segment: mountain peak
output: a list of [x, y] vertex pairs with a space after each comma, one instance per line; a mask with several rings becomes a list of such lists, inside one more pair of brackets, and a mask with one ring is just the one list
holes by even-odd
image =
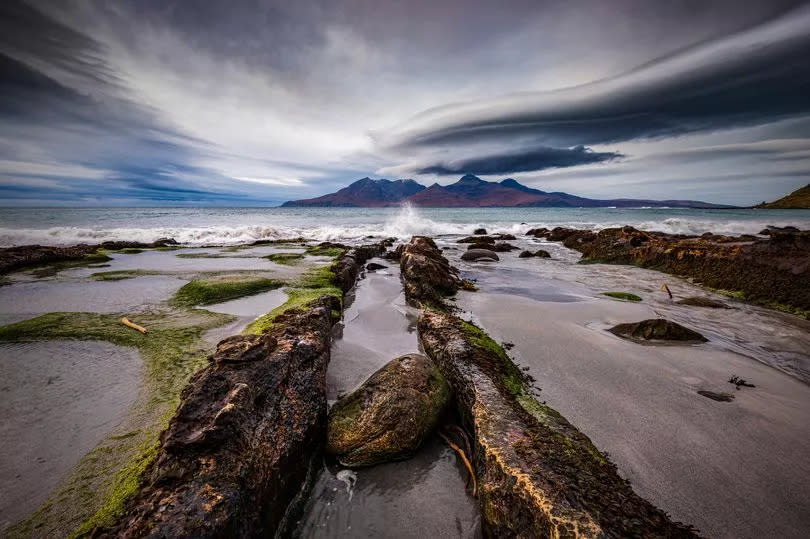
[[457, 181], [455, 185], [471, 185], [485, 183], [489, 183], [476, 176], [471, 174], [466, 174]]

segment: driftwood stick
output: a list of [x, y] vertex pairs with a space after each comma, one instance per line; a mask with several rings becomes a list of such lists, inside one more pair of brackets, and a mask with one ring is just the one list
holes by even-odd
[[473, 485], [473, 491], [472, 493], [473, 497], [476, 497], [477, 491], [477, 483], [473, 469], [471, 464], [463, 450], [446, 436], [443, 433], [439, 432], [439, 434], [444, 441], [454, 450], [457, 452], [468, 470], [472, 479]]
[[147, 334], [147, 329], [131, 321], [127, 317], [122, 317], [120, 320], [121, 323], [126, 326], [136, 330], [143, 334]]
[[673, 299], [673, 295], [670, 290], [667, 284], [665, 283], [663, 284], [662, 284], [660, 288], [661, 290], [666, 291], [669, 296], [670, 299]]

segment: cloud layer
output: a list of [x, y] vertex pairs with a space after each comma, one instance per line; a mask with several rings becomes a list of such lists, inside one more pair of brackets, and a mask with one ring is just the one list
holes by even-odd
[[[192, 3], [178, 0], [67, 1], [7, 0], [0, 4], [0, 197], [16, 204], [267, 204], [331, 191], [369, 173], [447, 183], [466, 171], [494, 178], [508, 174], [541, 189], [557, 184], [580, 195], [640, 196], [652, 191], [667, 198], [706, 198], [718, 202], [746, 203], [776, 197], [810, 179], [810, 10], [799, 1], [718, 1], [696, 7], [692, 2], [653, 3], [637, 0], [577, 2], [513, 0], [503, 5], [459, 0], [398, 2], [262, 1]], [[738, 189], [721, 189], [733, 181]]]

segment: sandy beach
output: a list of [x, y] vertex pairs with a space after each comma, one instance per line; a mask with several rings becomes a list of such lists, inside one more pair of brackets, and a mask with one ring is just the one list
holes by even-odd
[[[480, 292], [460, 294], [458, 304], [497, 341], [515, 344], [510, 353], [537, 381], [543, 399], [589, 436], [600, 450], [607, 452], [638, 493], [682, 521], [693, 524], [708, 537], [802, 537], [810, 526], [810, 513], [803, 504], [809, 499], [810, 453], [810, 385], [799, 379], [807, 370], [806, 321], [758, 309], [753, 316], [758, 330], [745, 332], [752, 323], [750, 307], [735, 304], [736, 310], [689, 309], [673, 304], [657, 289], [657, 283], [675, 281], [674, 294], [705, 293], [689, 284], [648, 270], [601, 265], [575, 266], [567, 249], [552, 245], [556, 261], [526, 261], [507, 258], [499, 263], [462, 264], [465, 275], [479, 277]], [[624, 340], [604, 331], [615, 324], [665, 316], [704, 333], [710, 341], [699, 345], [644, 345]], [[645, 302], [634, 303], [598, 297], [599, 291], [625, 290], [644, 294]], [[697, 394], [700, 389], [733, 395], [732, 402], [718, 402]], [[737, 391], [727, 380], [735, 374], [757, 385]], [[794, 377], [778, 370], [780, 358], [792, 357]], [[514, 275], [523, 274], [517, 285]]]

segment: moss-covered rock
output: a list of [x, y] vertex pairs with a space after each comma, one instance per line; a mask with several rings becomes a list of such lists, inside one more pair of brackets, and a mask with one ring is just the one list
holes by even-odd
[[356, 390], [336, 403], [329, 414], [327, 451], [337, 456], [342, 465], [356, 467], [373, 465], [393, 460], [404, 459], [413, 454], [436, 426], [449, 399], [449, 391], [445, 381], [435, 364], [427, 357], [417, 354], [409, 354], [392, 360], [374, 374]]
[[258, 277], [234, 276], [223, 276], [214, 278], [193, 280], [180, 288], [172, 299], [172, 304], [183, 306], [206, 305], [217, 303], [266, 291], [281, 287], [284, 283], [278, 280]]
[[704, 336], [697, 332], [673, 322], [663, 319], [649, 319], [638, 322], [619, 324], [607, 330], [618, 336], [626, 339], [648, 341], [652, 340], [665, 341], [696, 342], [705, 342], [708, 340]]

